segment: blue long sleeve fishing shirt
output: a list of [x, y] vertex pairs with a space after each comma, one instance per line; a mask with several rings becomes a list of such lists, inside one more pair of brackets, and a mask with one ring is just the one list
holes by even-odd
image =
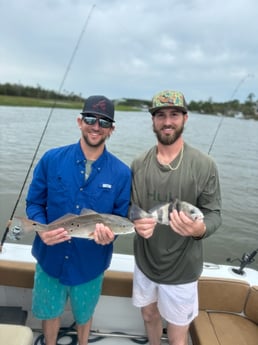
[[[68, 213], [79, 214], [83, 208], [92, 209], [100, 213], [109, 213], [127, 217], [129, 201], [130, 201], [131, 173], [130, 169], [121, 161], [105, 149], [102, 155], [92, 164], [90, 176], [85, 180], [85, 168], [86, 160], [79, 143], [67, 146], [53, 149], [46, 152], [40, 160], [35, 168], [32, 181], [30, 185], [26, 201], [27, 205], [26, 209], [28, 218], [47, 224]], [[77, 285], [92, 280], [109, 267], [113, 249], [113, 244], [101, 246], [92, 240], [77, 238], [51, 246], [45, 244], [36, 233], [32, 248], [32, 253], [45, 272], [58, 279], [63, 285]]]

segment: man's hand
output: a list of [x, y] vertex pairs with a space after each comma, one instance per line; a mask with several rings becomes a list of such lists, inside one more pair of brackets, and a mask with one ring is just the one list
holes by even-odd
[[150, 238], [153, 234], [154, 229], [156, 225], [156, 220], [153, 218], [144, 218], [140, 219], [134, 220], [134, 224], [136, 232], [141, 236], [146, 239]]
[[71, 239], [71, 237], [69, 236], [67, 231], [63, 228], [59, 228], [57, 229], [45, 231], [39, 231], [37, 232], [43, 242], [48, 245], [53, 245], [67, 241]]
[[108, 227], [101, 223], [97, 223], [96, 226], [95, 230], [93, 234], [95, 242], [98, 244], [105, 245], [109, 244], [114, 241], [115, 236], [112, 230]]
[[205, 223], [201, 220], [192, 220], [181, 211], [179, 212], [175, 210], [173, 210], [170, 214], [170, 222], [169, 222], [172, 229], [177, 233], [182, 236], [200, 237], [200, 238], [205, 235], [206, 229]]

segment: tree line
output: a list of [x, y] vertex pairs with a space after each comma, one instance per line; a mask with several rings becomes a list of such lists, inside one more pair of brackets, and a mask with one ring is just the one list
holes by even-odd
[[77, 95], [73, 93], [59, 93], [55, 91], [43, 89], [40, 85], [37, 85], [37, 87], [28, 86], [24, 86], [21, 84], [14, 84], [7, 83], [3, 84], [0, 84], [0, 95], [10, 96], [23, 97], [28, 97], [42, 99], [64, 100], [71, 101], [83, 101], [83, 99], [81, 95]]
[[[193, 112], [197, 112], [202, 114], [221, 115], [232, 117], [242, 117], [247, 119], [249, 118], [253, 118], [258, 120], [258, 101], [254, 101], [254, 95], [250, 94], [244, 103], [240, 103], [238, 99], [225, 102], [213, 102], [211, 98], [207, 101], [190, 101], [187, 106], [189, 111]], [[127, 99], [125, 98], [120, 100], [116, 100], [116, 104], [122, 104], [129, 107], [134, 107], [137, 109], [141, 108], [143, 110], [148, 109], [151, 105], [151, 101], [136, 99]]]
[[[237, 99], [226, 102], [214, 102], [211, 98], [206, 101], [190, 101], [188, 104], [189, 111], [207, 114], [230, 116], [237, 116], [245, 118], [253, 118], [258, 119], [258, 101], [254, 99], [254, 94], [250, 93], [247, 97], [245, 102], [241, 103]], [[39, 84], [37, 87], [27, 86], [20, 84], [14, 84], [7, 83], [3, 84], [0, 84], [0, 95], [22, 97], [27, 97], [39, 99], [45, 99], [62, 100], [79, 102], [83, 102], [84, 98], [80, 95], [77, 95], [72, 92], [70, 93], [67, 92], [61, 93], [51, 90], [43, 89]], [[124, 98], [119, 100], [115, 100], [115, 105], [121, 105], [137, 109], [146, 109], [151, 106], [151, 102], [146, 100], [136, 99], [130, 99]]]
[[188, 105], [190, 111], [203, 113], [210, 114], [230, 116], [232, 117], [237, 116], [245, 118], [251, 118], [258, 119], [258, 101], [254, 100], [254, 94], [249, 94], [245, 102], [241, 103], [237, 99], [226, 102], [219, 103], [217, 102], [213, 102], [211, 98], [207, 101], [201, 101], [197, 102], [192, 100]]

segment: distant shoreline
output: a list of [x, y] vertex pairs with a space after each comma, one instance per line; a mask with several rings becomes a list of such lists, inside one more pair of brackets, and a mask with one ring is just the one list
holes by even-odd
[[[49, 99], [45, 99], [29, 97], [10, 96], [0, 95], [0, 106], [11, 106], [16, 107], [14, 106], [27, 107], [39, 107], [54, 108], [77, 109], [82, 109], [83, 107], [83, 102], [77, 101], [59, 100]], [[116, 110], [121, 111], [137, 111], [142, 109], [137, 109], [134, 107], [119, 104], [115, 106]]]
[[[0, 95], [0, 106], [25, 107], [57, 108], [72, 109], [82, 109], [84, 101], [82, 100], [59, 99], [34, 97], [28, 97], [20, 96]], [[258, 120], [258, 109], [256, 105], [256, 111], [254, 111], [253, 106], [249, 106], [246, 111], [233, 110], [228, 107], [222, 105], [221, 104], [222, 108], [218, 108], [216, 112], [210, 111], [204, 107], [200, 106], [194, 106], [190, 102], [188, 109], [191, 112], [210, 115], [230, 117], [234, 117], [240, 119], [251, 119]], [[115, 106], [115, 111], [147, 111], [149, 105], [145, 104], [148, 101], [132, 99], [134, 100], [125, 100], [114, 100]]]

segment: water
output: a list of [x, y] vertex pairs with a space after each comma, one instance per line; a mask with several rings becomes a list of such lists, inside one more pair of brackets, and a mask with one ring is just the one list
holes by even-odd
[[[258, 248], [258, 228], [257, 224], [258, 186], [258, 122], [251, 120], [245, 120], [196, 114], [190, 114], [184, 135], [187, 142], [207, 153], [209, 150], [218, 126], [221, 124], [217, 137], [210, 153], [216, 162], [219, 170], [223, 202], [223, 224], [219, 230], [209, 238], [204, 240], [204, 255], [205, 261], [220, 263], [225, 263], [227, 258], [241, 258], [244, 251], [249, 253]], [[0, 107], [0, 234], [1, 238], [14, 209], [20, 192], [51, 109], [14, 107]], [[134, 157], [157, 142], [152, 131], [150, 114], [143, 112], [116, 112], [116, 129], [107, 144], [108, 149], [118, 156], [129, 165]], [[44, 151], [52, 147], [69, 144], [78, 140], [80, 135], [76, 122], [78, 110], [55, 109], [36, 158], [36, 162]], [[115, 252], [132, 254], [132, 235], [118, 238], [115, 244]], [[25, 197], [28, 185], [26, 184], [19, 203], [15, 211], [15, 215], [25, 215]], [[33, 236], [27, 236], [21, 243], [31, 243]], [[258, 268], [258, 258], [250, 267]], [[28, 181], [32, 178], [30, 173]]]

